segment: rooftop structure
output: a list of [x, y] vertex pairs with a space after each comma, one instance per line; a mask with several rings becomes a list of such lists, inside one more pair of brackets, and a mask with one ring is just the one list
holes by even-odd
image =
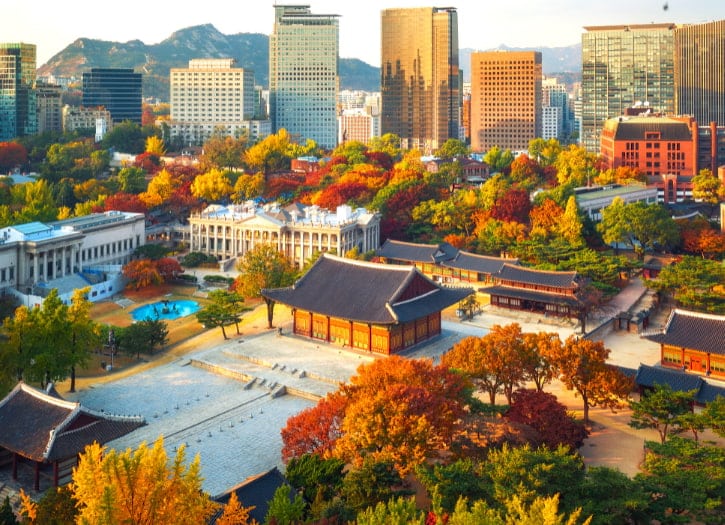
[[581, 188], [580, 191], [576, 191], [575, 197], [577, 205], [581, 211], [585, 213], [594, 221], [600, 221], [602, 217], [601, 210], [612, 204], [614, 198], [620, 198], [624, 203], [643, 202], [650, 204], [656, 203], [658, 198], [658, 191], [656, 187], [649, 187], [644, 184], [632, 184], [623, 186], [618, 185], [604, 186], [599, 186], [588, 188]]
[[103, 444], [126, 434], [145, 424], [143, 417], [115, 416], [86, 408], [79, 403], [66, 401], [59, 397], [54, 390], [40, 391], [21, 382], [0, 402], [0, 451], [4, 450], [13, 454], [12, 467], [13, 478], [16, 479], [20, 456], [35, 464], [34, 490], [38, 491], [40, 487], [40, 473], [44, 470], [52, 469], [53, 486], [69, 482], [72, 469], [76, 464], [78, 454], [87, 446], [95, 442]]

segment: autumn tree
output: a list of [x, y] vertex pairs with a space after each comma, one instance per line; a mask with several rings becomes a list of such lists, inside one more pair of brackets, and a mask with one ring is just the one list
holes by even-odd
[[232, 200], [236, 203], [240, 203], [260, 196], [264, 193], [265, 185], [264, 175], [261, 172], [253, 175], [245, 174], [241, 174], [237, 179], [233, 187]]
[[620, 408], [623, 400], [627, 398], [633, 387], [632, 380], [615, 367], [606, 363], [610, 352], [601, 341], [594, 341], [572, 335], [567, 338], [558, 353], [554, 356], [555, 362], [560, 372], [560, 379], [568, 390], [574, 390], [583, 400], [583, 419], [585, 425], [589, 425], [589, 408], [598, 406], [614, 410]]
[[330, 458], [336, 443], [342, 434], [341, 426], [348, 400], [341, 392], [334, 392], [321, 399], [315, 406], [306, 409], [296, 415], [289, 418], [281, 433], [283, 443], [282, 456], [283, 461], [288, 461], [294, 458], [298, 458], [306, 454], [314, 454], [324, 458]]
[[120, 211], [144, 214], [148, 212], [148, 208], [138, 195], [121, 192], [109, 196], [104, 199], [103, 208], [106, 211]]
[[550, 449], [555, 449], [561, 445], [569, 446], [572, 451], [580, 447], [587, 434], [586, 428], [568, 413], [566, 407], [557, 400], [555, 395], [538, 390], [520, 389], [513, 393], [511, 406], [504, 416], [510, 421], [525, 424], [535, 429], [539, 437], [539, 444], [544, 445]]
[[26, 149], [22, 144], [15, 142], [0, 142], [0, 172], [5, 173], [13, 169], [26, 163], [28, 159], [28, 153]]
[[562, 149], [562, 147], [558, 140], [554, 138], [546, 139], [539, 138], [530, 140], [528, 148], [529, 156], [537, 161], [540, 166], [550, 166], [555, 164], [558, 156]]
[[243, 255], [236, 268], [240, 273], [232, 288], [245, 297], [263, 297], [267, 308], [267, 314], [268, 328], [272, 328], [275, 301], [262, 296], [262, 290], [269, 288], [279, 288], [292, 285], [297, 274], [294, 268], [287, 258], [274, 246], [266, 244], [259, 244]]
[[124, 277], [129, 280], [129, 284], [134, 285], [136, 290], [148, 286], [155, 284], [159, 284], [163, 282], [163, 278], [159, 272], [156, 262], [149, 259], [132, 260], [125, 265], [122, 270]]
[[166, 147], [162, 138], [154, 135], [146, 137], [145, 148], [145, 152], [162, 157], [166, 152]]
[[710, 259], [717, 258], [721, 258], [725, 251], [725, 233], [719, 231], [711, 225], [709, 221], [702, 217], [698, 217], [694, 219], [677, 220], [677, 224], [679, 228], [682, 241], [682, 246], [687, 252], [700, 254], [704, 258]]
[[250, 518], [250, 513], [255, 507], [253, 506], [245, 507], [239, 502], [236, 491], [232, 490], [228, 501], [224, 506], [222, 514], [213, 522], [217, 525], [255, 525], [257, 524], [256, 520]]
[[571, 183], [577, 186], [589, 186], [592, 179], [598, 174], [598, 169], [599, 159], [597, 155], [589, 152], [582, 146], [572, 144], [567, 148], [559, 152], [554, 165], [557, 171], [557, 177], [559, 184], [567, 184]]
[[89, 445], [81, 455], [77, 466], [74, 470], [71, 489], [79, 507], [78, 523], [152, 523], [160, 525], [197, 524], [204, 523], [214, 510], [214, 505], [202, 489], [202, 481], [198, 456], [186, 466], [185, 446], [179, 447], [175, 458], [170, 462], [163, 445], [163, 439], [159, 438], [150, 448], [144, 442], [135, 450], [128, 449], [122, 452], [104, 448], [97, 444]]
[[213, 169], [208, 172], [197, 176], [194, 180], [191, 186], [191, 191], [194, 196], [201, 199], [212, 202], [217, 202], [227, 198], [232, 194], [232, 187], [229, 178], [221, 171], [217, 169]]
[[435, 366], [428, 360], [414, 360], [392, 356], [385, 360], [379, 360], [360, 366], [355, 376], [342, 389], [349, 400], [342, 423], [342, 435], [336, 442], [334, 455], [357, 464], [367, 457], [377, 460], [391, 460], [402, 474], [408, 471], [438, 451], [449, 446], [461, 420], [466, 402], [466, 381], [443, 366]]
[[244, 157], [248, 142], [246, 135], [238, 138], [216, 134], [209, 138], [205, 143], [203, 149], [203, 154], [199, 157], [199, 162], [202, 170], [221, 169], [233, 169], [242, 168], [244, 164]]
[[183, 183], [180, 179], [174, 176], [171, 172], [164, 168], [160, 171], [151, 179], [145, 192], [139, 195], [148, 208], [159, 206], [170, 200], [174, 192]]
[[379, 137], [372, 137], [368, 145], [368, 151], [373, 153], [378, 152], [385, 153], [388, 157], [394, 161], [399, 160], [401, 153], [401, 141], [398, 135], [391, 133], [386, 133]]
[[491, 170], [495, 172], [503, 172], [509, 168], [514, 159], [513, 153], [509, 150], [501, 150], [498, 146], [494, 146], [486, 152], [483, 158], [483, 162], [490, 166]]
[[557, 333], [551, 332], [539, 332], [537, 333], [523, 333], [521, 338], [520, 357], [521, 368], [527, 381], [532, 381], [538, 391], [542, 391], [544, 386], [557, 377], [557, 368], [554, 360], [560, 351], [562, 343]]
[[269, 135], [246, 150], [244, 157], [245, 162], [250, 170], [254, 172], [262, 172], [265, 176], [270, 173], [276, 171], [289, 168], [292, 156], [290, 151], [294, 148], [289, 134], [285, 129], [281, 129], [275, 134]]

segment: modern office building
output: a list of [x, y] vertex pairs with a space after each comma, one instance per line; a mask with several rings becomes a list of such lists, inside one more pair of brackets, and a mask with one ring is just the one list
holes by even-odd
[[114, 123], [119, 123], [127, 120], [141, 125], [142, 112], [142, 73], [134, 73], [133, 69], [115, 68], [94, 68], [89, 72], [82, 73], [82, 87], [83, 91], [82, 102], [83, 107], [103, 107], [110, 111]]
[[626, 108], [632, 107], [636, 102], [647, 103], [654, 113], [672, 114], [674, 110], [674, 41], [675, 25], [670, 23], [660, 24], [602, 26], [585, 27], [586, 32], [582, 36], [582, 132], [581, 143], [589, 152], [598, 153], [600, 149], [600, 133], [605, 121], [624, 114]]
[[170, 93], [171, 119], [168, 123], [171, 136], [178, 139], [185, 145], [201, 145], [215, 133], [236, 137], [244, 134], [254, 141], [270, 134], [272, 125], [267, 121], [266, 126], [252, 123], [260, 109], [257, 92], [255, 88], [253, 71], [246, 69], [234, 67], [235, 60], [230, 58], [216, 59], [191, 59], [187, 68], [171, 68], [170, 73]]
[[37, 130], [37, 123], [36, 102], [34, 88], [36, 76], [36, 48], [35, 44], [17, 43], [1, 43], [0, 48], [0, 141], [7, 141], [19, 136], [34, 134]]
[[561, 144], [569, 144], [575, 127], [574, 122], [574, 117], [567, 90], [565, 85], [558, 82], [556, 77], [542, 79], [542, 138], [547, 139], [553, 138], [558, 139]]
[[540, 52], [530, 51], [493, 51], [471, 53], [471, 149], [476, 152], [485, 152], [494, 146], [515, 151], [526, 151], [531, 140], [542, 136], [542, 61]]
[[312, 139], [321, 147], [331, 149], [337, 145], [337, 117], [336, 108], [339, 85], [338, 73], [339, 51], [339, 25], [338, 14], [313, 14], [308, 5], [274, 5], [275, 17], [273, 31], [269, 39], [269, 99], [272, 127], [275, 132], [284, 128], [292, 136], [303, 143], [307, 139]]
[[50, 131], [55, 132], [62, 132], [62, 123], [61, 86], [53, 84], [48, 84], [37, 81], [35, 89], [36, 94], [37, 116], [37, 132], [41, 133]]
[[700, 125], [706, 126], [715, 121], [720, 126], [725, 126], [725, 42], [725, 19], [701, 24], [680, 26], [675, 29], [674, 38], [675, 111], [679, 114], [693, 115]]
[[393, 133], [401, 137], [401, 148], [418, 148], [425, 154], [430, 154], [450, 138], [460, 139], [461, 79], [459, 73], [458, 44], [458, 21], [456, 9], [451, 7], [428, 7], [404, 9], [386, 9], [382, 11], [381, 26], [381, 93], [382, 99], [381, 134]]
[[338, 119], [338, 125], [339, 135], [338, 142], [341, 143], [352, 141], [360, 142], [364, 144], [368, 144], [372, 138], [380, 136], [380, 118], [379, 114], [373, 114], [363, 109], [345, 109], [340, 112]]

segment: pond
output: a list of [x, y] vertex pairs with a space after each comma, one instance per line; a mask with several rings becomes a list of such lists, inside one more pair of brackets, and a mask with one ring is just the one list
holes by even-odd
[[150, 319], [173, 320], [193, 314], [199, 310], [200, 306], [198, 302], [191, 300], [165, 300], [139, 307], [131, 311], [132, 318], [136, 321]]

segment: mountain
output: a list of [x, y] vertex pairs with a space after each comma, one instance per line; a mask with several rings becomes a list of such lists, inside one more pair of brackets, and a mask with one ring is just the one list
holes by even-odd
[[[50, 75], [80, 78], [83, 71], [95, 67], [108, 67], [131, 68], [144, 74], [143, 81], [144, 96], [169, 101], [169, 69], [177, 67], [187, 67], [189, 60], [195, 58], [236, 58], [238, 66], [254, 70], [256, 84], [268, 86], [268, 35], [255, 33], [222, 34], [211, 23], [178, 30], [159, 44], [149, 45], [137, 40], [122, 43], [84, 38], [80, 38], [55, 55], [45, 64], [38, 69], [38, 76]], [[357, 59], [341, 59], [339, 65], [342, 89], [379, 90], [380, 70]]]
[[[548, 76], [564, 76], [576, 81], [580, 80], [581, 76], [581, 65], [582, 59], [581, 44], [577, 43], [569, 46], [559, 47], [540, 47], [518, 48], [509, 47], [503, 44], [492, 50], [517, 51], [540, 51], [542, 54], [542, 65], [543, 73]], [[470, 58], [471, 54], [480, 50], [468, 48], [459, 49], [459, 63], [462, 70], [465, 82], [470, 81]]]
[[[266, 87], [268, 83], [268, 62], [269, 56], [268, 35], [256, 33], [223, 34], [210, 24], [182, 28], [158, 44], [148, 45], [137, 39], [124, 43], [84, 38], [79, 38], [54, 56], [38, 69], [38, 76], [50, 75], [80, 78], [83, 71], [95, 67], [115, 67], [132, 68], [144, 74], [143, 81], [144, 96], [155, 98], [165, 101], [169, 101], [169, 69], [176, 67], [186, 67], [191, 58], [235, 58], [239, 67], [248, 68], [255, 72], [256, 83]], [[368, 91], [380, 91], [380, 69], [355, 58], [341, 58], [339, 65], [341, 89], [356, 89]], [[536, 48], [542, 52], [544, 74], [572, 73], [575, 80], [580, 76], [581, 62], [581, 44], [566, 47]], [[466, 81], [470, 80], [470, 54], [475, 50], [468, 48], [460, 50], [459, 59]], [[498, 49], [521, 50], [501, 45]]]

